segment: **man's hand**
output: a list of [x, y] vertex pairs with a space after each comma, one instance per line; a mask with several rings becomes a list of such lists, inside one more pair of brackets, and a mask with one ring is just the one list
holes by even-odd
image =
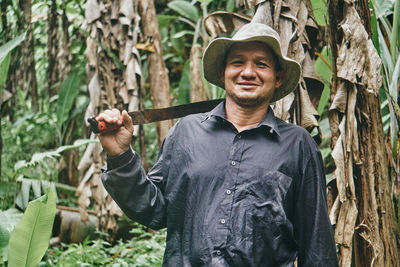
[[110, 132], [100, 133], [98, 136], [101, 144], [103, 148], [110, 156], [114, 156], [119, 155], [123, 153], [129, 149], [131, 143], [134, 130], [131, 118], [125, 110], [121, 114], [119, 110], [115, 109], [110, 110], [106, 110], [95, 118], [99, 121], [104, 121], [109, 124], [115, 124], [121, 127], [115, 130]]

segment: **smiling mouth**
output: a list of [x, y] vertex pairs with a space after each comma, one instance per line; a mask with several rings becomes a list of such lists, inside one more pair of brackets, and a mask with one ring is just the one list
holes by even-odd
[[249, 83], [247, 82], [243, 83], [239, 82], [240, 83], [237, 83], [240, 87], [245, 88], [253, 88], [259, 86], [259, 84], [255, 83]]

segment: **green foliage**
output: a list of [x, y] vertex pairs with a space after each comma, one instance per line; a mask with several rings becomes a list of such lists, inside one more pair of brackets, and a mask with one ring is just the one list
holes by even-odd
[[199, 18], [199, 14], [197, 8], [190, 3], [186, 1], [179, 0], [175, 0], [173, 1], [168, 3], [168, 7], [175, 11], [182, 16], [192, 21], [197, 22], [197, 21]]
[[[192, 1], [175, 0], [167, 4], [168, 9], [164, 10], [157, 15], [162, 39], [162, 44], [164, 52], [164, 59], [169, 70], [169, 74], [174, 104], [181, 104], [189, 102], [190, 98], [190, 76], [188, 62], [190, 55], [190, 50], [193, 44], [208, 42], [202, 39], [204, 37], [205, 31], [202, 21], [208, 14], [217, 10], [222, 10], [226, 9], [231, 12], [235, 11], [235, 0], [219, 1], [202, 0]], [[208, 98], [213, 99], [225, 96], [225, 91], [210, 84], [205, 79], [203, 81], [205, 85]]]
[[[25, 108], [22, 107], [18, 112], [23, 111], [27, 113], [18, 114], [19, 119], [13, 123], [8, 120], [1, 120], [2, 128], [3, 147], [2, 162], [3, 162], [1, 175], [3, 179], [10, 181], [15, 180], [16, 176], [15, 164], [20, 161], [29, 161], [33, 154], [39, 150], [50, 149], [55, 146], [56, 135], [55, 124], [56, 120], [55, 113], [39, 112], [34, 114], [26, 111], [29, 108], [25, 106]], [[25, 174], [29, 177], [42, 178], [44, 174], [48, 177], [49, 173], [40, 172], [40, 174], [30, 171], [32, 172]], [[46, 170], [50, 171], [50, 170], [54, 171], [54, 162], [47, 161], [49, 162], [44, 162], [48, 168]]]
[[4, 181], [0, 181], [0, 208], [3, 210], [5, 210], [13, 206], [14, 200], [15, 191], [16, 183], [14, 182]]
[[60, 89], [58, 94], [57, 109], [56, 113], [57, 117], [57, 127], [60, 133], [62, 133], [63, 125], [70, 117], [70, 112], [74, 103], [75, 99], [79, 92], [79, 84], [76, 75], [73, 74], [68, 76], [68, 77], [63, 83]]
[[332, 74], [332, 68], [331, 64], [332, 60], [332, 56], [330, 50], [326, 45], [318, 55], [319, 56], [315, 62], [314, 67], [315, 65], [316, 72], [318, 73], [322, 80], [324, 84], [324, 88], [321, 96], [317, 110], [321, 117], [323, 112], [329, 108], [330, 91]]
[[225, 10], [229, 12], [233, 12], [235, 8], [235, 0], [227, 0], [226, 6]]
[[48, 247], [51, 235], [53, 223], [56, 213], [56, 198], [55, 193], [51, 190], [47, 188], [47, 194], [29, 203], [29, 205], [22, 218], [15, 228], [11, 235], [9, 243], [8, 267], [37, 266], [45, 253]]
[[[380, 48], [380, 56], [382, 60], [383, 78], [383, 89], [384, 91], [382, 103], [384, 128], [385, 130], [390, 129], [392, 152], [394, 158], [397, 158], [398, 135], [399, 127], [398, 119], [400, 114], [400, 109], [397, 102], [398, 96], [398, 82], [400, 78], [400, 60], [398, 56], [400, 52], [400, 38], [398, 33], [400, 21], [400, 5], [397, 1], [393, 2], [392, 0], [381, 0], [375, 2], [374, 7], [377, 20], [379, 24], [376, 28], [378, 35], [379, 44], [374, 46]], [[389, 16], [392, 16], [392, 22], [389, 20]]]
[[[67, 10], [74, 10], [68, 15], [68, 19], [72, 19], [76, 22], [69, 25], [68, 29], [70, 36], [70, 46], [72, 54], [72, 68], [70, 76], [60, 89], [60, 94], [50, 98], [47, 89], [46, 73], [48, 65], [47, 58], [47, 37], [46, 33], [47, 21], [42, 19], [46, 17], [48, 3], [41, 1], [32, 3], [32, 16], [35, 20], [32, 25], [35, 44], [35, 56], [39, 95], [39, 111], [32, 111], [30, 92], [18, 87], [14, 88], [13, 105], [3, 105], [3, 118], [1, 122], [3, 145], [0, 192], [0, 203], [4, 209], [12, 205], [11, 200], [19, 188], [14, 181], [22, 174], [24, 179], [29, 178], [46, 181], [51, 180], [56, 181], [58, 174], [58, 160], [64, 146], [55, 151], [43, 152], [49, 149], [53, 149], [61, 144], [70, 144], [75, 140], [82, 137], [87, 132], [83, 132], [83, 115], [89, 100], [85, 83], [85, 64], [80, 64], [86, 60], [85, 52], [84, 39], [75, 24], [84, 19], [84, 9], [78, 7], [83, 5], [83, 1], [66, 1]], [[22, 14], [13, 0], [13, 5], [7, 8], [8, 24], [10, 29], [19, 28], [17, 17]], [[11, 61], [9, 52], [3, 63], [10, 61], [10, 72], [15, 72], [20, 61], [19, 54], [15, 52], [15, 56]], [[2, 69], [0, 73], [0, 80], [6, 77]], [[22, 35], [14, 40], [20, 42]]]
[[328, 11], [327, 5], [327, 1], [323, 0], [311, 0], [311, 4], [313, 9], [314, 16], [319, 26], [326, 26], [326, 23], [328, 19], [328, 15], [327, 11]]
[[108, 254], [108, 251], [111, 245], [108, 242], [101, 239], [90, 241], [87, 239], [81, 244], [76, 243], [68, 245], [63, 244], [62, 248], [51, 248], [45, 258], [45, 262], [42, 262], [40, 266], [105, 266], [112, 256], [113, 255]]
[[25, 31], [24, 33], [18, 36], [0, 47], [0, 63], [4, 62], [3, 61], [10, 52], [16, 47], [25, 39], [26, 33]]
[[51, 188], [53, 192], [56, 192], [56, 188], [54, 182], [53, 183], [48, 181], [42, 180], [38, 180], [22, 178], [19, 178], [17, 181], [21, 183], [21, 187], [20, 191], [19, 191], [15, 201], [16, 206], [24, 210], [28, 207], [28, 203], [30, 199], [31, 194], [30, 193], [32, 189], [33, 193], [33, 198], [38, 198], [42, 195], [42, 191], [46, 191], [46, 188]]
[[380, 46], [378, 36], [378, 23], [377, 18], [376, 11], [373, 6], [373, 4], [370, 0], [369, 5], [370, 10], [371, 8], [371, 27], [372, 37], [373, 43], [379, 55], [380, 55]]
[[391, 8], [394, 6], [395, 0], [373, 0], [375, 1], [370, 1], [374, 3], [373, 4], [376, 15], [379, 18], [386, 17], [392, 14]]
[[[14, 167], [16, 174], [23, 173], [32, 172], [32, 167], [39, 165], [43, 167], [40, 171], [45, 169], [50, 166], [49, 161], [54, 160], [62, 156], [61, 153], [68, 150], [80, 148], [85, 146], [90, 143], [95, 143], [99, 141], [97, 140], [84, 139], [86, 140], [76, 140], [73, 145], [69, 145], [58, 147], [56, 150], [43, 152], [34, 154], [29, 162], [22, 160], [17, 162]], [[21, 209], [25, 209], [28, 205], [29, 200], [32, 198], [31, 191], [33, 192], [33, 197], [37, 198], [41, 195], [45, 188], [50, 187], [56, 193], [56, 183], [47, 181], [46, 178], [38, 180], [36, 179], [26, 179], [22, 175], [16, 180], [22, 184], [15, 200], [15, 204]], [[57, 162], [52, 162], [55, 164]]]
[[0, 96], [2, 96], [3, 88], [7, 78], [9, 67], [11, 60], [11, 51], [16, 47], [25, 39], [26, 33], [27, 32], [25, 32], [0, 47]]
[[98, 141], [96, 138], [95, 140], [89, 139], [79, 139], [74, 142], [74, 144], [70, 145], [61, 146], [59, 147], [55, 150], [37, 153], [34, 154], [29, 162], [24, 161], [20, 161], [16, 163], [15, 170], [17, 171], [21, 169], [21, 168], [25, 168], [33, 166], [39, 163], [43, 163], [48, 159], [54, 159], [58, 157], [61, 157], [61, 153], [67, 150], [78, 148], [85, 146], [90, 143], [97, 143]]
[[182, 104], [189, 103], [190, 101], [190, 60], [187, 60], [184, 65], [182, 72], [181, 78], [179, 82], [178, 89], [178, 95], [173, 98], [179, 101], [175, 104]]
[[390, 38], [390, 42], [392, 58], [393, 61], [398, 61], [398, 57], [400, 53], [400, 6], [400, 2], [396, 1], [394, 6], [393, 17], [392, 30]]
[[11, 60], [11, 53], [9, 53], [0, 64], [0, 94], [1, 96], [3, 92], [3, 88], [7, 78], [9, 67]]
[[165, 28], [174, 20], [178, 18], [177, 16], [171, 15], [158, 15], [157, 18], [160, 30]]
[[4, 211], [0, 211], [0, 263], [5, 262], [3, 261], [8, 261], [8, 245], [10, 237], [11, 234], [15, 227], [22, 217], [22, 213], [17, 210], [18, 209], [11, 208], [9, 209]]
[[165, 249], [166, 231], [164, 230], [155, 232], [154, 234], [148, 233], [144, 227], [138, 224], [134, 224], [137, 226], [130, 231], [135, 236], [127, 241], [119, 241], [113, 246], [109, 243], [101, 239], [90, 241], [86, 240], [81, 244], [74, 244], [66, 245], [64, 244], [60, 247], [55, 247], [50, 249], [40, 266], [135, 266], [139, 267], [156, 266], [161, 266], [163, 255]]

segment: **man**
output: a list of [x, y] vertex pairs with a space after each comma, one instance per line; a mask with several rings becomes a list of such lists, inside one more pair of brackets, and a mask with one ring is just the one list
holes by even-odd
[[297, 258], [299, 266], [338, 266], [332, 230], [327, 213], [325, 190], [325, 176], [319, 149], [309, 134], [303, 128], [286, 123], [275, 117], [269, 104], [284, 97], [296, 88], [300, 75], [300, 65], [281, 54], [279, 35], [271, 28], [263, 24], [249, 23], [241, 28], [232, 38], [218, 38], [211, 42], [204, 54], [204, 74], [206, 79], [226, 90], [226, 99], [209, 113], [186, 116], [171, 129], [162, 146], [156, 163], [147, 176], [141, 166], [140, 158], [130, 147], [133, 126], [126, 111], [108, 110], [99, 115], [97, 119], [123, 126], [118, 131], [99, 136], [101, 143], [108, 154], [107, 167], [102, 176], [104, 186], [122, 209], [130, 218], [154, 229], [167, 228], [167, 240], [163, 266], [292, 266]]

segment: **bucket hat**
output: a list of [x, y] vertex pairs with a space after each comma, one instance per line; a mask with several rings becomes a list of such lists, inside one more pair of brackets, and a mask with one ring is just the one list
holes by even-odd
[[256, 41], [266, 44], [274, 53], [283, 71], [285, 71], [284, 81], [280, 87], [276, 88], [270, 102], [274, 102], [286, 96], [296, 88], [300, 78], [300, 65], [294, 60], [282, 55], [279, 34], [273, 29], [266, 24], [254, 22], [251, 22], [241, 27], [231, 38], [223, 37], [217, 38], [210, 42], [205, 51], [203, 57], [203, 70], [205, 79], [211, 83], [225, 89], [223, 83], [220, 78], [221, 71], [225, 65], [226, 56], [231, 46], [237, 43]]

